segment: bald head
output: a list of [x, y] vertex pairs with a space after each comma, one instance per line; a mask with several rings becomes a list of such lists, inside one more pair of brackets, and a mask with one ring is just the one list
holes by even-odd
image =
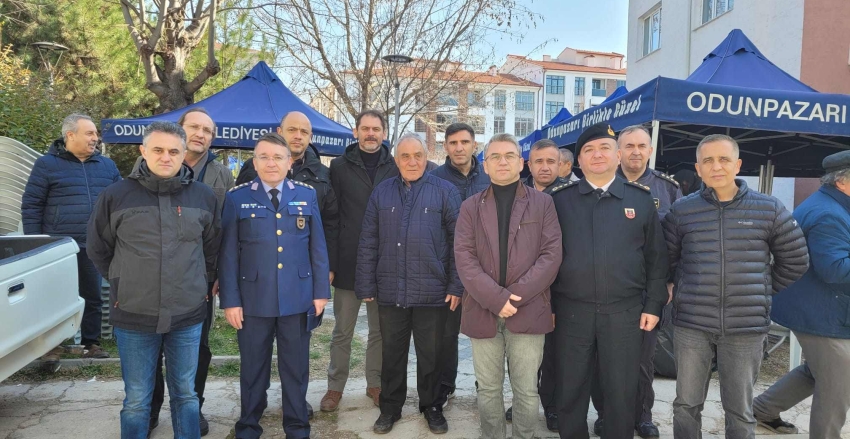
[[302, 158], [311, 140], [312, 134], [312, 127], [309, 118], [302, 112], [294, 111], [289, 113], [282, 119], [280, 127], [278, 129], [278, 133], [284, 137], [289, 147], [291, 154], [293, 160], [298, 160]]

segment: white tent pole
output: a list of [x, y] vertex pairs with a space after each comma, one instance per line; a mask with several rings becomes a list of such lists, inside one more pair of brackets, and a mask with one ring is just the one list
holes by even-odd
[[651, 142], [652, 152], [648, 166], [650, 168], [655, 169], [656, 158], [657, 154], [657, 149], [659, 134], [659, 125], [660, 125], [658, 120], [653, 120], [652, 123], [651, 138]]

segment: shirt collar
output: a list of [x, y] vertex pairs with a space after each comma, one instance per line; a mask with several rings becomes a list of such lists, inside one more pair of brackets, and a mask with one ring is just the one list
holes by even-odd
[[[269, 192], [273, 187], [270, 186], [261, 180], [261, 183], [266, 194], [270, 193]], [[276, 186], [274, 188], [278, 189], [279, 193], [282, 193], [282, 191], [285, 180], [284, 180]]]
[[588, 180], [587, 179], [587, 183], [594, 189], [598, 189], [600, 188], [604, 191], [608, 191], [611, 185], [614, 181], [616, 177], [616, 174], [609, 182], [602, 186], [597, 186]]

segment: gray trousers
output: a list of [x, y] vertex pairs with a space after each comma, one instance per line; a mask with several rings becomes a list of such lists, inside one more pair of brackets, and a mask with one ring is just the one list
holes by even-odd
[[791, 408], [810, 396], [814, 395], [810, 415], [809, 433], [811, 438], [828, 439], [840, 439], [842, 427], [845, 423], [850, 404], [850, 339], [839, 339], [809, 335], [795, 331], [806, 359], [805, 363], [791, 371], [754, 400], [754, 410], [756, 418], [767, 421], [779, 418], [781, 413]]
[[674, 331], [674, 346], [677, 369], [676, 396], [673, 405], [674, 439], [695, 439], [702, 438], [701, 425], [701, 414], [710, 384], [712, 360], [716, 354], [722, 406], [725, 412], [725, 438], [730, 439], [754, 439], [757, 422], [753, 414], [753, 393], [763, 356], [765, 334], [725, 335], [721, 336], [698, 330], [676, 326]]
[[[335, 325], [333, 329], [328, 370], [328, 390], [343, 392], [349, 375], [351, 354], [351, 347], [361, 303], [352, 290], [334, 288], [333, 309], [335, 320]], [[369, 331], [367, 342], [365, 365], [365, 375], [368, 387], [381, 387], [382, 342], [377, 302], [366, 302]]]
[[489, 439], [501, 439], [506, 437], [506, 426], [503, 388], [505, 375], [505, 361], [506, 355], [511, 369], [509, 376], [513, 394], [512, 438], [517, 439], [529, 439], [533, 438], [538, 416], [537, 372], [543, 359], [544, 334], [515, 334], [506, 329], [504, 319], [499, 317], [496, 337], [488, 339], [471, 339], [474, 370], [478, 386], [477, 399], [482, 433], [481, 437]]

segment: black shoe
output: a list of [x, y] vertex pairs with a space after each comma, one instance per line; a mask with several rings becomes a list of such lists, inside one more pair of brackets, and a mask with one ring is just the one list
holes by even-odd
[[312, 420], [314, 417], [314, 412], [313, 408], [309, 402], [307, 404], [306, 402], [307, 408], [307, 410], [308, 420]]
[[780, 418], [776, 418], [776, 419], [769, 421], [758, 420], [758, 425], [763, 427], [774, 433], [781, 434], [798, 434], [798, 428], [794, 425], [785, 421]]
[[153, 416], [150, 418], [148, 431], [147, 438], [150, 438], [153, 430], [159, 425], [159, 417], [157, 416]]
[[400, 414], [391, 415], [382, 413], [376, 421], [373, 427], [373, 432], [376, 434], [385, 434], [390, 432], [393, 428], [395, 422], [401, 418]]
[[593, 429], [593, 433], [596, 435], [601, 437], [603, 432], [603, 420], [602, 418], [598, 418], [594, 423]]
[[651, 438], [656, 438], [660, 437], [659, 431], [655, 424], [651, 422], [640, 422], [635, 428], [639, 436], [644, 439]]
[[507, 422], [512, 422], [512, 407], [510, 407], [506, 410], [505, 414], [505, 418]]
[[201, 412], [199, 412], [200, 435], [201, 437], [206, 436], [209, 432], [209, 423]]
[[556, 411], [545, 412], [546, 423], [547, 429], [552, 432], [558, 432], [558, 415]]
[[431, 407], [424, 411], [424, 416], [428, 424], [429, 430], [434, 434], [445, 434], [448, 430], [448, 423], [443, 415], [442, 410], [436, 407]]

